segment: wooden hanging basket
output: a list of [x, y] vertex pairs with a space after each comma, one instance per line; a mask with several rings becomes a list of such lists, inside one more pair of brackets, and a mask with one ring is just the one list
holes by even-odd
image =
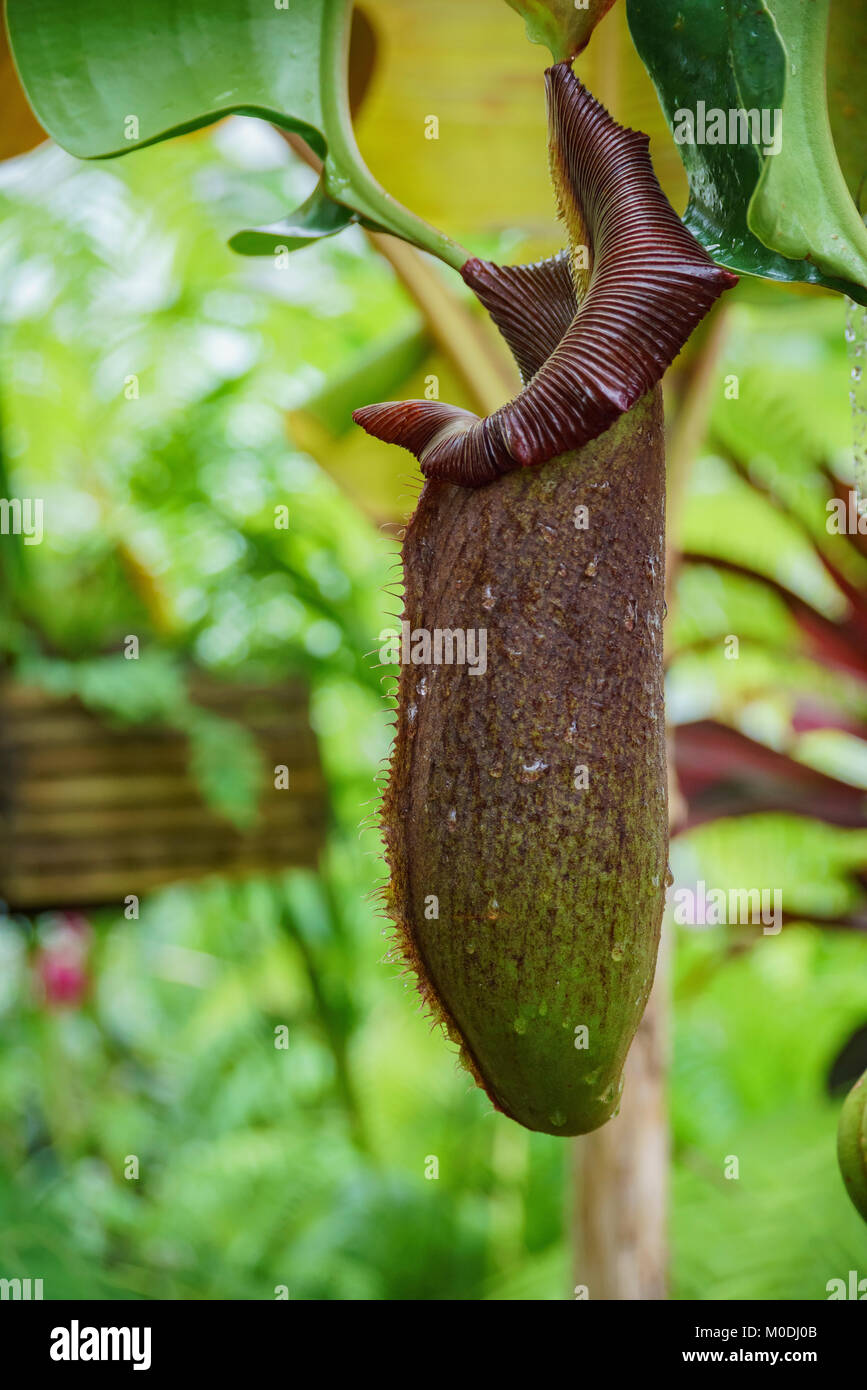
[[[175, 730], [153, 725], [114, 726], [86, 709], [77, 699], [60, 698], [6, 680], [0, 686], [0, 895], [8, 909], [31, 912], [47, 908], [82, 908], [124, 901], [170, 883], [219, 873], [235, 876], [315, 864], [326, 833], [327, 801], [316, 741], [310, 726], [308, 691], [299, 681], [272, 686], [228, 684], [197, 676], [190, 687], [194, 702], [251, 730], [262, 757], [263, 777], [258, 817], [251, 829], [243, 832], [206, 804], [189, 769], [189, 740]], [[278, 789], [273, 772], [278, 765], [288, 768], [288, 788]]]

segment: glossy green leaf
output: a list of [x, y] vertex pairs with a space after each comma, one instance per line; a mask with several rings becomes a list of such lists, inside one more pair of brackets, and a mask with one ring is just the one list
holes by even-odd
[[270, 225], [241, 231], [230, 238], [229, 243], [233, 250], [245, 255], [270, 255], [281, 250], [293, 251], [308, 245], [315, 241], [332, 236], [358, 221], [358, 215], [349, 208], [331, 199], [320, 182], [309, 197], [288, 217]]
[[324, 162], [324, 187], [334, 201], [459, 267], [468, 254], [389, 197], [372, 176], [360, 156], [352, 129], [347, 88], [347, 57], [352, 0], [287, 0], [283, 9], [267, 0], [140, 0], [132, 8], [109, 0], [42, 0], [37, 8], [28, 0], [8, 0], [7, 15], [12, 50], [25, 90], [40, 121], [59, 144], [82, 159], [112, 157], [208, 125], [233, 112], [260, 117], [302, 137]]
[[766, 159], [747, 214], [750, 225], [765, 244], [792, 259], [812, 259], [824, 273], [867, 287], [867, 229], [851, 198], [834, 149], [825, 91], [825, 54], [828, 26], [829, 0], [772, 0], [774, 19], [786, 51], [787, 69], [781, 124], [782, 137], [778, 154]]
[[[786, 237], [785, 249], [804, 248], [795, 256], [783, 254], [775, 242], [778, 220], [784, 216], [777, 200], [793, 194], [773, 177], [769, 193], [756, 203], [754, 222], [750, 216], [751, 202], [767, 166], [783, 155], [764, 152], [775, 147], [774, 111], [783, 110], [782, 129], [787, 168], [797, 167], [801, 141], [807, 132], [815, 149], [816, 131], [805, 132], [798, 111], [805, 101], [804, 86], [811, 88], [810, 108], [813, 112], [822, 77], [791, 72], [792, 61], [772, 13], [787, 0], [767, 4], [730, 0], [698, 0], [686, 7], [681, 0], [628, 0], [628, 17], [635, 44], [657, 88], [662, 107], [673, 130], [690, 183], [690, 200], [683, 220], [718, 262], [736, 271], [773, 279], [821, 284], [867, 303], [867, 262], [862, 273], [860, 256], [841, 261], [834, 247], [851, 239], [853, 208], [841, 202], [836, 182], [831, 202], [825, 173], [810, 186], [806, 182], [807, 156], [804, 150], [804, 183], [795, 190], [797, 209], [812, 226], [809, 238]], [[748, 126], [748, 139], [728, 141], [730, 131], [741, 136], [740, 124], [733, 128], [729, 112], [764, 112], [765, 129]], [[724, 141], [709, 143], [724, 131], [714, 122], [713, 111], [725, 112]], [[787, 128], [785, 111], [792, 112], [792, 134]]]
[[175, 0], [145, 0], [131, 7], [107, 0], [42, 0], [38, 8], [28, 0], [8, 0], [7, 17], [14, 57], [38, 117], [55, 140], [80, 158], [100, 158], [119, 154], [213, 122], [232, 112], [259, 115], [303, 136], [324, 157], [324, 115], [317, 73], [327, 0], [290, 0], [287, 11], [252, 0], [216, 0], [178, 5]]
[[843, 173], [853, 198], [864, 211], [865, 183], [867, 179], [867, 5], [852, 4], [847, 0], [835, 0], [831, 7], [826, 68], [826, 85], [833, 139]]

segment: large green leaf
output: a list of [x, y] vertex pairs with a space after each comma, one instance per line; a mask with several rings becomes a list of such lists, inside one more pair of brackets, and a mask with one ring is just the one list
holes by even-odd
[[60, 145], [81, 158], [109, 158], [208, 125], [233, 112], [258, 116], [304, 138], [324, 162], [322, 209], [326, 197], [459, 267], [467, 253], [387, 196], [366, 167], [356, 145], [350, 118], [346, 76], [351, 0], [286, 0], [280, 9], [270, 0], [139, 0], [131, 7], [108, 0], [39, 0], [7, 0], [7, 18], [14, 57], [26, 92], [40, 121]]
[[318, 72], [328, 0], [289, 0], [285, 11], [254, 0], [184, 0], [143, 0], [131, 7], [107, 0], [44, 0], [36, 7], [28, 0], [7, 0], [7, 18], [14, 56], [34, 108], [47, 131], [70, 152], [84, 159], [112, 156], [213, 122], [231, 112], [259, 115], [303, 136], [323, 158], [326, 152], [323, 109]]
[[771, 0], [775, 22], [786, 53], [786, 79], [782, 113], [782, 139], [779, 154], [766, 159], [747, 214], [751, 226], [765, 244], [793, 259], [812, 259], [824, 273], [867, 286], [867, 229], [853, 202], [834, 149], [825, 91], [825, 54], [827, 41], [829, 0]]
[[834, 143], [850, 192], [863, 209], [864, 180], [867, 175], [867, 5], [846, 0], [832, 0], [826, 68], [828, 102]]
[[[784, 0], [695, 0], [687, 7], [679, 0], [627, 0], [632, 36], [657, 88], [665, 114], [673, 128], [690, 183], [690, 198], [684, 221], [718, 261], [734, 270], [773, 279], [823, 284], [867, 303], [867, 237], [837, 169], [824, 101], [823, 40], [804, 46], [804, 6]], [[700, 112], [767, 111], [783, 110], [781, 150], [776, 155], [752, 127], [745, 142], [699, 143]], [[828, 0], [811, 0], [811, 35], [825, 32]], [[693, 113], [695, 129], [692, 143], [683, 112]], [[798, 220], [798, 233], [792, 229], [793, 214]], [[800, 169], [800, 184], [792, 175]]]

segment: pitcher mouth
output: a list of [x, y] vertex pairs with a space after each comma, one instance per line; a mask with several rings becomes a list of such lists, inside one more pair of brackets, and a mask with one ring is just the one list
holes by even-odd
[[647, 135], [619, 126], [564, 62], [546, 71], [550, 162], [561, 213], [570, 234], [570, 249], [533, 265], [506, 267], [472, 258], [461, 268], [462, 277], [493, 318], [516, 359], [524, 384], [520, 394], [485, 418], [444, 402], [417, 400], [370, 405], [354, 411], [353, 419], [371, 435], [406, 448], [418, 458], [424, 476], [475, 488], [519, 467], [533, 466], [580, 447], [607, 430], [618, 416], [635, 405], [661, 377], [720, 294], [739, 279], [715, 263], [674, 213], [652, 170]]

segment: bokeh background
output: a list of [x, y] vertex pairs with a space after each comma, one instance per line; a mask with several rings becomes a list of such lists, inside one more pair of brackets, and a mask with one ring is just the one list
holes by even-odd
[[[242, 118], [115, 162], [83, 165], [41, 138], [15, 92], [5, 57], [0, 180], [0, 493], [45, 499], [43, 543], [0, 537], [5, 729], [42, 698], [89, 710], [110, 733], [121, 788], [143, 737], [159, 726], [183, 735], [199, 795], [231, 836], [250, 830], [268, 768], [245, 721], [204, 713], [194, 694], [201, 680], [298, 691], [322, 773], [289, 787], [308, 835], [297, 865], [214, 871], [143, 892], [137, 920], [118, 903], [88, 904], [68, 842], [49, 840], [71, 900], [21, 904], [9, 888], [0, 936], [0, 1276], [43, 1277], [46, 1298], [266, 1299], [281, 1285], [296, 1299], [557, 1299], [571, 1296], [574, 1223], [570, 1144], [515, 1127], [474, 1090], [393, 961], [375, 893], [383, 878], [374, 810], [390, 741], [389, 676], [378, 664], [380, 636], [399, 612], [396, 538], [420, 485], [411, 461], [353, 429], [350, 409], [369, 400], [421, 395], [433, 375], [443, 398], [473, 407], [510, 388], [506, 355], [451, 275], [420, 257], [390, 254], [357, 229], [294, 254], [286, 267], [232, 254], [225, 242], [240, 227], [275, 221], [311, 191], [316, 175], [270, 126]], [[667, 638], [675, 817], [674, 884], [782, 888], [786, 923], [776, 937], [748, 928], [674, 927], [671, 973], [672, 1295], [679, 1298], [824, 1299], [827, 1280], [867, 1271], [867, 1232], [845, 1197], [833, 1153], [841, 1094], [867, 1063], [867, 537], [829, 534], [827, 499], [850, 495], [864, 320], [833, 295], [743, 281], [669, 372], [672, 565]], [[372, 33], [358, 138], [373, 170], [394, 194], [482, 255], [516, 262], [560, 246], [547, 174], [541, 52], [500, 0], [365, 0]], [[660, 179], [679, 210], [687, 194], [677, 155], [615, 6], [578, 71], [621, 121], [648, 130]], [[43, 761], [25, 777], [10, 748], [3, 793], [6, 884], [15, 884], [8, 827], [35, 807], [79, 811], [77, 775], [42, 746]], [[140, 638], [139, 660], [124, 659], [129, 634]]]

